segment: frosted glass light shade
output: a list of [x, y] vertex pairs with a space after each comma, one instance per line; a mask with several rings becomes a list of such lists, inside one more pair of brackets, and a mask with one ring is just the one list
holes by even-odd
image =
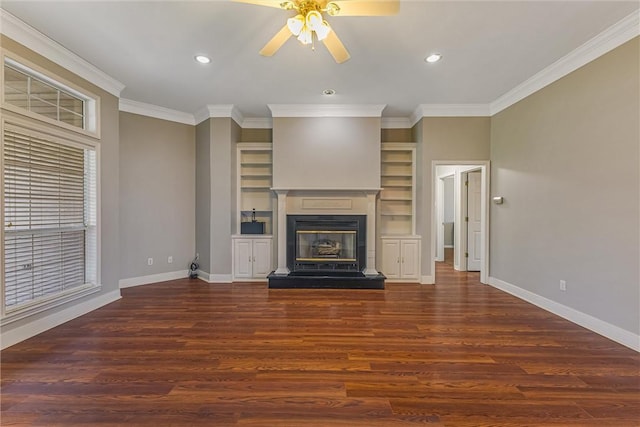
[[312, 33], [310, 29], [305, 26], [304, 26], [302, 30], [301, 30], [297, 39], [304, 45], [311, 44], [313, 40], [312, 39]]
[[316, 10], [312, 10], [307, 13], [306, 18], [306, 24], [309, 29], [313, 31], [316, 31], [318, 27], [322, 26], [323, 20], [321, 13]]
[[299, 15], [296, 16], [288, 19], [287, 21], [287, 25], [289, 29], [293, 35], [298, 36], [302, 30], [305, 24], [305, 20], [303, 16], [299, 14]]
[[323, 20], [322, 25], [318, 26], [315, 30], [318, 40], [319, 40], [321, 41], [325, 39], [331, 30], [331, 29], [327, 22]]

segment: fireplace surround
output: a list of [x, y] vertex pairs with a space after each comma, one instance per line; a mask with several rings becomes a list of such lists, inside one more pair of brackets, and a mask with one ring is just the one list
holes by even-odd
[[316, 215], [286, 215], [286, 246], [288, 275], [278, 275], [273, 273], [268, 276], [270, 288], [349, 288], [384, 289], [384, 276], [378, 273], [374, 275], [365, 275], [367, 260], [367, 215]]

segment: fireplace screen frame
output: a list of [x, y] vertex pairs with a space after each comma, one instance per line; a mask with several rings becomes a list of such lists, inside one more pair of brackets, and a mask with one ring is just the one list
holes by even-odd
[[[287, 266], [292, 273], [307, 274], [319, 274], [349, 272], [362, 272], [366, 266], [366, 215], [287, 215]], [[353, 257], [340, 256], [332, 257], [327, 256], [321, 257], [307, 257], [298, 256], [299, 234], [309, 235], [314, 234], [321, 236], [344, 234], [355, 234]], [[344, 239], [339, 242], [344, 245]]]

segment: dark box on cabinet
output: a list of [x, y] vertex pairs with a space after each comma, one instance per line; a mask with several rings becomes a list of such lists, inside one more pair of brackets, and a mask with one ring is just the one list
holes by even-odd
[[264, 227], [265, 223], [263, 222], [241, 222], [241, 234], [264, 234]]

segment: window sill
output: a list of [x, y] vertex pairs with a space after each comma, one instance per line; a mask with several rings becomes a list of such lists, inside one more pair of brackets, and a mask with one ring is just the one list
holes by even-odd
[[0, 326], [4, 326], [11, 323], [34, 315], [54, 308], [70, 302], [101, 291], [101, 285], [97, 284], [86, 284], [61, 294], [59, 294], [29, 303], [17, 308], [9, 310], [0, 320]]

